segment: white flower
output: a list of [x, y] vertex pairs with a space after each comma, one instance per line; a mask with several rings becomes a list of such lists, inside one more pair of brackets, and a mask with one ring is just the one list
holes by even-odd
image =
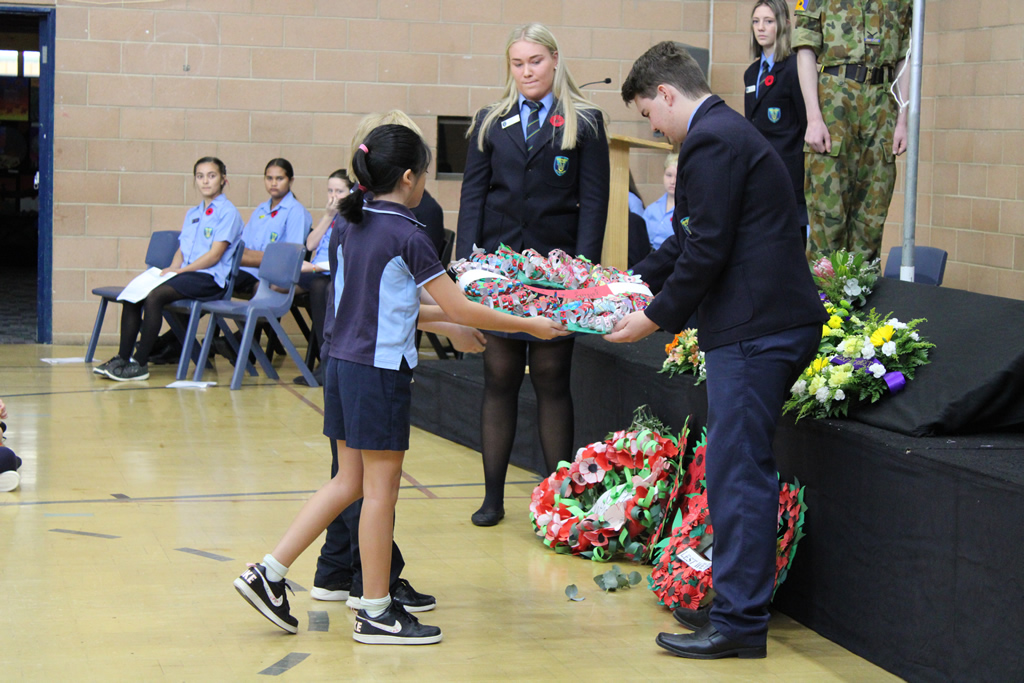
[[807, 389], [807, 383], [804, 379], [799, 380], [792, 386], [791, 391], [795, 396], [801, 396], [805, 394]]
[[845, 399], [845, 394], [843, 390], [839, 389], [835, 391], [834, 399], [837, 401], [841, 401]]
[[819, 402], [824, 403], [829, 397], [829, 391], [827, 387], [822, 387], [816, 392], [815, 397]]
[[886, 372], [885, 367], [880, 363], [876, 362], [868, 367], [868, 371], [872, 373], [875, 378], [881, 378]]
[[872, 359], [875, 355], [874, 345], [868, 339], [863, 345], [861, 351], [861, 357], [865, 359]]
[[915, 331], [910, 334], [910, 338], [915, 341], [919, 341], [920, 337], [916, 331]]
[[862, 289], [858, 282], [856, 278], [849, 278], [846, 282], [844, 287], [844, 291], [847, 295], [852, 296], [858, 296], [862, 293]]
[[893, 318], [889, 320], [888, 319], [887, 324], [891, 326], [895, 329], [903, 329], [907, 328], [907, 324], [902, 322], [895, 318]]
[[885, 356], [893, 356], [896, 352], [896, 342], [890, 341], [883, 344], [881, 348], [882, 352]]

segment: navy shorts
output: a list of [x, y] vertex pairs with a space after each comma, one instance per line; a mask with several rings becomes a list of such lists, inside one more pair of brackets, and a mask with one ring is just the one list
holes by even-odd
[[179, 273], [165, 283], [178, 292], [183, 298], [207, 300], [220, 298], [224, 292], [224, 288], [217, 285], [213, 275], [206, 273], [192, 271]]
[[383, 369], [328, 357], [324, 375], [324, 435], [331, 439], [344, 440], [348, 447], [363, 450], [407, 451], [409, 447], [412, 369], [403, 361], [401, 370]]

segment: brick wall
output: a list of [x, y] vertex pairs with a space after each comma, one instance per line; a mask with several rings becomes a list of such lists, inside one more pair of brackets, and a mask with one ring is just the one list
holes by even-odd
[[[363, 114], [395, 107], [408, 111], [434, 145], [437, 115], [468, 115], [498, 97], [503, 78], [503, 45], [511, 26], [535, 20], [548, 24], [560, 41], [563, 57], [580, 83], [611, 77], [614, 83], [588, 89], [612, 118], [611, 132], [647, 138], [650, 129], [618, 97], [617, 90], [635, 58], [654, 42], [673, 38], [702, 48], [710, 45], [712, 4], [707, 0], [172, 0], [103, 5], [57, 1], [54, 251], [54, 342], [79, 344], [86, 338], [96, 311], [91, 287], [127, 281], [138, 270], [152, 229], [179, 228], [185, 208], [198, 202], [189, 176], [194, 160], [209, 153], [223, 158], [229, 169], [228, 195], [245, 217], [266, 197], [261, 178], [266, 160], [282, 155], [296, 168], [295, 193], [317, 217], [325, 198], [324, 176], [347, 163], [349, 138]], [[950, 0], [929, 0], [927, 21], [918, 222], [918, 242], [948, 249], [947, 285], [1024, 299], [1024, 173], [1024, 137], [1020, 121], [1023, 81], [1024, 7], [1015, 0], [986, 0], [968, 5]], [[719, 0], [713, 6], [712, 89], [742, 112], [742, 72], [746, 65], [750, 2]], [[637, 154], [632, 170], [648, 203], [660, 196], [661, 154]], [[446, 226], [455, 228], [460, 183], [431, 180], [427, 186], [446, 210]], [[902, 176], [886, 228], [885, 247], [898, 243], [902, 218]], [[117, 316], [109, 316], [103, 342], [114, 342]]]

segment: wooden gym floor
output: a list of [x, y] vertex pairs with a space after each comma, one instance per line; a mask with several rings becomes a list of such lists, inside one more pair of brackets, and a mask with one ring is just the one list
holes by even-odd
[[[418, 590], [437, 595], [438, 609], [419, 616], [445, 631], [441, 645], [415, 647], [366, 646], [351, 641], [351, 615], [342, 603], [315, 602], [309, 598], [319, 541], [296, 562], [289, 575], [299, 591], [289, 599], [300, 624], [299, 635], [289, 635], [267, 622], [236, 594], [231, 580], [271, 549], [304, 500], [329, 476], [330, 450], [322, 433], [322, 391], [290, 384], [296, 370], [288, 359], [278, 361], [284, 382], [247, 377], [241, 391], [229, 392], [230, 367], [218, 357], [218, 370], [205, 377], [221, 383], [207, 390], [165, 389], [173, 379], [172, 366], [155, 366], [149, 382], [117, 383], [96, 377], [86, 365], [46, 365], [39, 358], [82, 356], [83, 348], [0, 344], [0, 395], [8, 405], [9, 446], [24, 459], [21, 489], [0, 496], [0, 679], [8, 681], [233, 681], [280, 675], [293, 680], [539, 680], [864, 681], [895, 680], [892, 676], [780, 614], [773, 617], [767, 660], [694, 662], [670, 656], [653, 643], [659, 630], [676, 630], [670, 613], [658, 605], [645, 584], [619, 593], [602, 593], [591, 580], [608, 566], [551, 553], [532, 533], [526, 508], [537, 476], [514, 467], [509, 471], [505, 522], [492, 529], [475, 528], [468, 520], [483, 495], [479, 454], [414, 428], [397, 515], [396, 537], [408, 562], [405, 575]], [[563, 593], [567, 585], [576, 583], [586, 600], [570, 603]]]

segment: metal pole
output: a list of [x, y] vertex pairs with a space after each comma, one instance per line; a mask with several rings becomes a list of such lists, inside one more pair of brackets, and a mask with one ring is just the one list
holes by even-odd
[[905, 198], [900, 279], [906, 281], [914, 281], [915, 271], [915, 246], [918, 172], [920, 125], [921, 89], [923, 56], [925, 0], [914, 0], [912, 27], [913, 31], [912, 42], [910, 85], [910, 96], [908, 116], [908, 147], [906, 167]]

